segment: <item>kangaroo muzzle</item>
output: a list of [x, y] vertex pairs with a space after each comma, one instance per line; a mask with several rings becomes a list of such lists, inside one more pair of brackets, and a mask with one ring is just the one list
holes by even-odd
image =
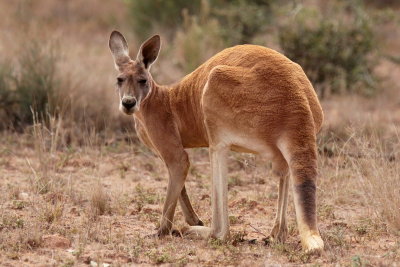
[[129, 111], [135, 107], [137, 103], [136, 99], [133, 97], [124, 97], [121, 101], [122, 106], [128, 111]]

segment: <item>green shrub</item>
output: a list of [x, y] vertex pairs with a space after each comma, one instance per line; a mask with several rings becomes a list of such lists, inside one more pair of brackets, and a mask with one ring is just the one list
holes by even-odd
[[170, 40], [174, 45], [172, 53], [176, 53], [177, 58], [177, 62], [184, 72], [189, 72], [193, 70], [211, 56], [226, 46], [230, 46], [245, 43], [250, 43], [256, 35], [262, 33], [265, 28], [271, 20], [273, 3], [277, 0], [210, 0], [176, 1], [148, 0], [144, 1], [138, 0], [127, 0], [132, 24], [134, 31], [139, 38], [145, 39], [156, 30], [166, 33]]
[[[189, 1], [181, 0], [175, 1], [153, 0], [126, 0], [130, 12], [131, 22], [133, 28], [138, 37], [145, 40], [155, 29], [169, 32], [172, 38], [176, 31], [183, 28], [184, 18], [184, 13], [194, 16], [203, 21], [206, 19], [216, 19], [220, 25], [219, 32], [220, 36], [224, 38], [228, 45], [238, 44], [251, 42], [251, 40], [256, 34], [260, 33], [271, 20], [273, 3], [278, 2], [275, 0], [197, 0]], [[207, 17], [203, 17], [204, 11], [204, 6], [210, 9], [206, 11]]]
[[219, 34], [220, 27], [218, 21], [209, 17], [207, 13], [208, 11], [206, 6], [203, 5], [200, 18], [196, 16], [191, 16], [186, 12], [184, 12], [184, 18], [183, 29], [178, 31], [174, 43], [176, 48], [177, 58], [180, 66], [185, 73], [191, 72], [207, 59], [223, 48], [224, 41], [222, 39]]
[[186, 8], [190, 14], [193, 14], [200, 9], [200, 0], [195, 0], [191, 1], [181, 0], [168, 1], [164, 0], [126, 0], [128, 7], [131, 22], [133, 29], [139, 38], [146, 39], [151, 34], [155, 27], [161, 27], [164, 29], [175, 29], [182, 24], [183, 20], [182, 11]]
[[55, 112], [59, 86], [60, 86], [60, 81], [57, 76], [57, 67], [58, 59], [56, 51], [53, 46], [47, 47], [37, 41], [33, 41], [21, 54], [18, 61], [20, 70], [16, 80], [15, 92], [18, 104], [18, 119], [23, 124], [31, 124], [33, 120], [32, 111], [33, 109], [41, 119], [47, 118], [46, 113], [54, 114]]
[[400, 6], [400, 2], [397, 0], [365, 0], [366, 3], [372, 6], [374, 6], [380, 8], [394, 7], [398, 7]]
[[263, 32], [266, 27], [271, 23], [273, 15], [273, 5], [278, 1], [274, 0], [233, 0], [229, 1], [219, 0], [211, 0], [210, 4], [214, 7], [211, 10], [211, 16], [217, 19], [221, 26], [220, 31], [221, 36], [225, 39], [228, 45], [251, 43], [254, 36]]
[[58, 59], [57, 54], [53, 47], [45, 46], [36, 41], [31, 41], [27, 47], [19, 54], [15, 60], [16, 64], [12, 66], [8, 60], [0, 64], [0, 108], [1, 128], [10, 127], [21, 129], [26, 125], [33, 123], [33, 116], [32, 111], [34, 111], [37, 117], [42, 120], [46, 120], [49, 116], [47, 116], [48, 113], [52, 115], [56, 114], [56, 109], [59, 99], [58, 91], [59, 93], [60, 80], [57, 76], [57, 67]]
[[[321, 97], [331, 94], [347, 92], [360, 92], [366, 94], [372, 94], [376, 88], [372, 71], [375, 62], [373, 53], [376, 48], [376, 42], [370, 21], [360, 4], [355, 5], [339, 5], [337, 12], [333, 12], [337, 16], [330, 18], [319, 16], [309, 10], [303, 9], [290, 24], [281, 27], [279, 33], [279, 39], [280, 45], [284, 51], [285, 55], [302, 66]], [[340, 18], [338, 14], [343, 14]]]
[[9, 62], [5, 61], [6, 62], [0, 62], [0, 130], [4, 129], [5, 127], [9, 126], [9, 122], [8, 118], [13, 117], [14, 112], [13, 111], [13, 107], [15, 103], [15, 98], [13, 93], [11, 89], [14, 77], [13, 76], [13, 71], [11, 67]]

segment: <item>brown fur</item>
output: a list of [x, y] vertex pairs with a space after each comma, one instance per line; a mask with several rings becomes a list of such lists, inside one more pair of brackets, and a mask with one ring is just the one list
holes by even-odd
[[[286, 212], [287, 187], [284, 182], [289, 171], [294, 186], [296, 213], [303, 244], [307, 250], [322, 249], [323, 245], [316, 227], [315, 204], [316, 156], [316, 136], [322, 125], [323, 113], [314, 89], [300, 66], [274, 50], [254, 45], [241, 45], [226, 49], [215, 55], [174, 86], [160, 86], [153, 81], [148, 71], [158, 52], [152, 48], [159, 46], [159, 37], [150, 39], [143, 44], [137, 59], [126, 61], [124, 38], [114, 32], [110, 39], [110, 47], [113, 53], [117, 67], [122, 75], [134, 81], [120, 88], [136, 98], [142, 97], [134, 114], [137, 132], [142, 141], [163, 159], [169, 171], [170, 177], [159, 235], [170, 233], [178, 194], [187, 222], [191, 225], [202, 225], [190, 204], [184, 185], [189, 163], [185, 148], [202, 147], [210, 147], [210, 155], [213, 167], [213, 222], [211, 234], [217, 237], [226, 238], [228, 234], [226, 218], [227, 214], [223, 156], [227, 148], [239, 151], [269, 154], [281, 179], [278, 209], [282, 214], [277, 216], [277, 222], [272, 234], [283, 241], [286, 228], [285, 216]], [[147, 94], [140, 95], [144, 90], [135, 85], [138, 73], [148, 78]]]

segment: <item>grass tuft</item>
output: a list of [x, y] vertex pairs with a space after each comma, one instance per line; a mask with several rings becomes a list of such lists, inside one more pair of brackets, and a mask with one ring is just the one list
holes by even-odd
[[103, 215], [107, 213], [110, 213], [111, 211], [109, 200], [109, 196], [107, 194], [104, 190], [103, 186], [99, 183], [92, 188], [92, 190], [89, 201], [90, 201], [90, 213], [92, 218], [95, 219], [99, 216]]

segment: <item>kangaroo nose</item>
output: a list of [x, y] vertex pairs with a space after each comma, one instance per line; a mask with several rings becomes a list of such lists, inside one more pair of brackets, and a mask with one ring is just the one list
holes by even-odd
[[136, 100], [134, 98], [131, 98], [127, 99], [123, 99], [122, 101], [122, 105], [128, 110], [129, 110], [135, 106], [136, 104]]

